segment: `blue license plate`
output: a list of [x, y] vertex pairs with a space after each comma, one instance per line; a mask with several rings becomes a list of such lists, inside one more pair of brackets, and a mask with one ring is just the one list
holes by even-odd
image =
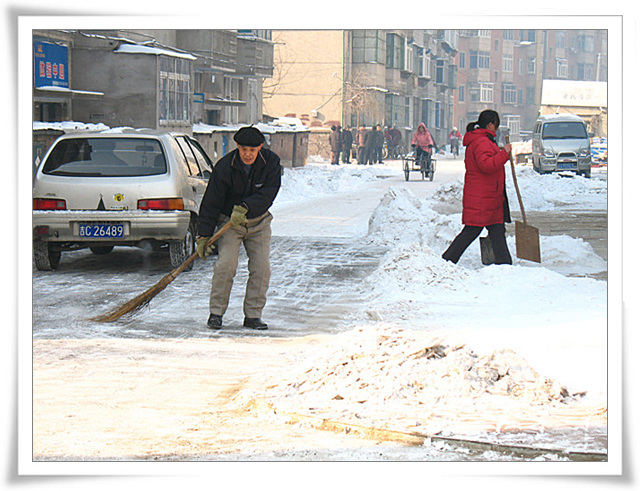
[[79, 226], [79, 234], [81, 237], [100, 238], [122, 238], [124, 235], [124, 225], [116, 223], [81, 223]]
[[558, 163], [558, 168], [561, 169], [571, 169], [575, 168], [575, 163]]

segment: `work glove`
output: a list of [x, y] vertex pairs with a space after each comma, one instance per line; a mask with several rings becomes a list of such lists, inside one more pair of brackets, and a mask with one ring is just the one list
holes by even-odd
[[231, 214], [230, 221], [233, 225], [237, 227], [245, 225], [249, 221], [246, 217], [248, 210], [244, 207], [239, 205], [235, 205]]
[[199, 257], [204, 260], [208, 256], [215, 253], [216, 248], [215, 243], [207, 247], [207, 243], [212, 237], [198, 237], [196, 240], [196, 250]]

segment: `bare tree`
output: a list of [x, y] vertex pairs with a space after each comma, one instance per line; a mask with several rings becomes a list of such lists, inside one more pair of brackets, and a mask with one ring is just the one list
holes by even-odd
[[384, 102], [381, 104], [377, 93], [386, 90], [373, 86], [367, 74], [361, 72], [357, 72], [351, 81], [345, 81], [345, 88], [343, 105], [346, 113], [351, 114], [356, 114], [356, 125], [360, 126], [361, 122], [368, 119], [375, 121], [382, 121], [384, 114]]

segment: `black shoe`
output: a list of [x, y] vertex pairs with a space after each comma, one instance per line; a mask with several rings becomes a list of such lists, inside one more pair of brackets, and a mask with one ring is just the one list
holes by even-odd
[[265, 323], [259, 318], [245, 318], [244, 321], [244, 327], [245, 327], [258, 330], [266, 330], [269, 326]]
[[221, 329], [222, 325], [222, 316], [213, 314], [211, 314], [207, 322], [207, 326], [212, 329]]

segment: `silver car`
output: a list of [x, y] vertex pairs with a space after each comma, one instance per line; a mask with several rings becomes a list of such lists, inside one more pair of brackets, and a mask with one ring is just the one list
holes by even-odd
[[177, 267], [194, 252], [199, 207], [212, 169], [212, 162], [198, 143], [188, 135], [147, 131], [131, 130], [119, 133], [109, 132], [76, 133], [65, 135], [54, 142], [36, 171], [33, 189], [33, 250], [35, 266], [40, 270], [56, 270], [63, 252], [88, 247], [94, 254], [107, 254], [116, 246], [133, 246], [157, 249], [168, 249], [172, 266]]

